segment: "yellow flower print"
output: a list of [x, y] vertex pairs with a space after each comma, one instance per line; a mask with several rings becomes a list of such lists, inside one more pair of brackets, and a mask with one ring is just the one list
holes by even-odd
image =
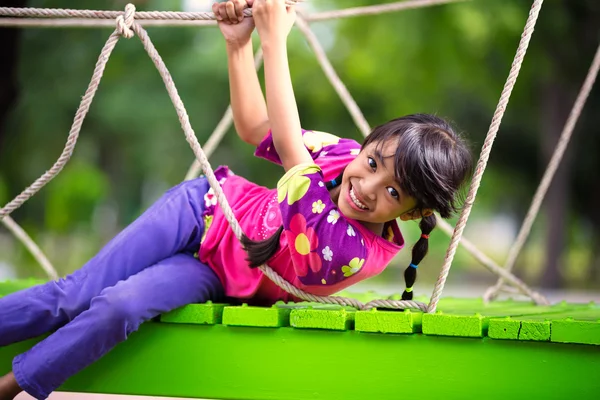
[[342, 267], [342, 271], [345, 277], [349, 277], [353, 275], [359, 271], [362, 267], [365, 261], [364, 259], [359, 259], [357, 256], [350, 261], [349, 265], [345, 265]]
[[320, 199], [312, 203], [312, 212], [316, 214], [316, 213], [321, 214], [325, 207], [325, 205]]
[[287, 199], [288, 205], [291, 205], [302, 198], [307, 192], [311, 183], [310, 179], [302, 174], [297, 174], [299, 175], [293, 176], [282, 184], [278, 186], [278, 202], [281, 203], [285, 200], [287, 194]]
[[303, 140], [305, 145], [311, 152], [315, 153], [319, 151], [324, 147], [329, 145], [338, 144], [340, 139], [336, 136], [332, 135], [328, 133], [317, 131], [306, 131], [303, 136]]
[[360, 149], [351, 149], [350, 152], [351, 155], [358, 155], [360, 153]]

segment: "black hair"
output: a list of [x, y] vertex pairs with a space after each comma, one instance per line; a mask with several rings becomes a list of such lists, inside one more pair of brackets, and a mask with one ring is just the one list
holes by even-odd
[[[375, 128], [366, 138], [361, 149], [370, 144], [382, 146], [390, 140], [397, 140], [398, 144], [394, 155], [395, 175], [399, 181], [402, 190], [417, 201], [416, 207], [423, 214], [424, 210], [430, 209], [438, 212], [442, 218], [449, 218], [459, 210], [461, 201], [461, 189], [467, 178], [472, 172], [473, 162], [471, 153], [463, 137], [455, 131], [449, 123], [438, 117], [427, 114], [414, 114], [392, 120]], [[413, 247], [411, 263], [405, 271], [406, 289], [402, 295], [402, 300], [409, 300], [413, 297], [412, 288], [416, 279], [416, 268], [428, 252], [428, 241], [429, 235], [436, 225], [436, 218], [434, 214], [420, 218], [421, 236]], [[274, 235], [264, 241], [253, 241], [244, 235], [241, 242], [248, 253], [248, 260], [251, 267], [257, 267], [266, 263], [278, 250], [280, 236], [283, 230], [281, 226]], [[330, 181], [325, 184], [329, 191], [337, 185]], [[339, 185], [344, 171], [335, 180]]]

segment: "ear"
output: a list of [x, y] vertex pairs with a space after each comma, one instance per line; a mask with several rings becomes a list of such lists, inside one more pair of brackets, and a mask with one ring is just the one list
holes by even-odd
[[406, 212], [400, 215], [400, 219], [403, 221], [408, 221], [422, 218], [423, 217], [428, 217], [432, 215], [433, 214], [433, 210], [428, 208], [424, 209], [414, 209]]

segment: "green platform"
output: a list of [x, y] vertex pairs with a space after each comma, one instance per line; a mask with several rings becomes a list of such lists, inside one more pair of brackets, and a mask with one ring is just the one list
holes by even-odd
[[[161, 322], [149, 322], [101, 360], [70, 379], [61, 389], [67, 391], [229, 399], [396, 399], [404, 398], [433, 399], [507, 398], [554, 399], [600, 399], [600, 307], [595, 304], [562, 304], [546, 307], [537, 307], [525, 302], [504, 301], [485, 306], [475, 299], [443, 299], [438, 307], [442, 312], [432, 315], [415, 312], [383, 311], [357, 311], [342, 307], [298, 304], [281, 304], [268, 308], [208, 304], [187, 306], [163, 316]], [[0, 373], [8, 372], [12, 356], [34, 345], [35, 340], [0, 349]], [[0, 295], [15, 289], [7, 284], [0, 284]], [[363, 293], [361, 300], [377, 296]]]

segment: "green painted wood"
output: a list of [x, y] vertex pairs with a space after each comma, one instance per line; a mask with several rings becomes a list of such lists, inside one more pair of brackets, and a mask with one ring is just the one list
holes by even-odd
[[246, 305], [240, 306], [226, 306], [223, 313], [223, 325], [256, 327], [278, 327], [289, 326], [290, 314], [290, 309], [282, 308], [275, 306], [269, 308], [267, 307], [253, 307]]
[[304, 308], [292, 309], [290, 316], [290, 326], [297, 328], [309, 328], [316, 329], [337, 330], [341, 331], [353, 329], [355, 312], [340, 307], [339, 309], [326, 309]]
[[570, 343], [576, 343], [594, 345], [600, 345], [600, 320], [596, 321], [581, 321], [570, 319], [558, 320], [552, 321], [551, 342]]
[[167, 323], [177, 323], [200, 324], [220, 324], [222, 321], [223, 310], [226, 304], [220, 304], [209, 302], [202, 304], [191, 304], [174, 310], [168, 313], [166, 313], [160, 316], [160, 321]]
[[433, 314], [424, 313], [422, 320], [422, 333], [429, 335], [454, 336], [469, 337], [480, 337], [484, 336], [484, 318], [477, 314], [468, 316], [466, 315], [448, 315], [441, 312], [437, 312]]
[[[188, 305], [160, 317], [163, 323], [208, 324], [219, 324], [255, 327], [280, 327], [291, 326], [304, 329], [347, 330], [375, 333], [423, 333], [428, 335], [470, 337], [488, 337], [496, 339], [546, 341], [600, 345], [600, 306], [594, 303], [584, 304], [569, 304], [564, 302], [549, 306], [539, 307], [530, 302], [507, 300], [486, 304], [480, 299], [442, 298], [438, 306], [439, 313], [426, 315], [416, 311], [398, 311], [378, 310], [365, 312], [329, 304], [307, 303], [279, 303], [269, 308], [242, 306], [234, 307], [221, 304]], [[0, 293], [8, 293], [40, 282], [39, 281], [0, 282]], [[354, 296], [364, 302], [380, 297], [374, 291]]]
[[408, 310], [403, 312], [395, 311], [384, 311], [373, 309], [368, 311], [358, 311], [355, 315], [355, 330], [361, 332], [384, 333], [413, 333], [420, 332], [421, 326], [421, 321], [422, 313], [418, 312], [412, 312]]
[[[216, 325], [168, 324], [151, 322], [145, 324], [127, 340], [97, 362], [67, 381], [61, 389], [65, 391], [227, 399], [298, 400], [302, 399], [351, 400], [377, 399], [381, 400], [405, 398], [446, 400], [484, 397], [489, 400], [512, 398], [553, 399], [575, 398], [579, 400], [596, 399], [600, 390], [600, 346], [587, 346], [547, 342], [457, 338], [418, 334], [404, 335], [309, 329], [236, 327]], [[0, 348], [0, 374], [9, 371], [11, 357], [33, 345], [36, 340]]]
[[490, 319], [489, 323], [488, 332], [488, 337], [495, 339], [510, 339], [517, 340], [519, 337], [519, 333], [521, 326], [521, 321], [515, 320], [509, 317], [499, 319]]

